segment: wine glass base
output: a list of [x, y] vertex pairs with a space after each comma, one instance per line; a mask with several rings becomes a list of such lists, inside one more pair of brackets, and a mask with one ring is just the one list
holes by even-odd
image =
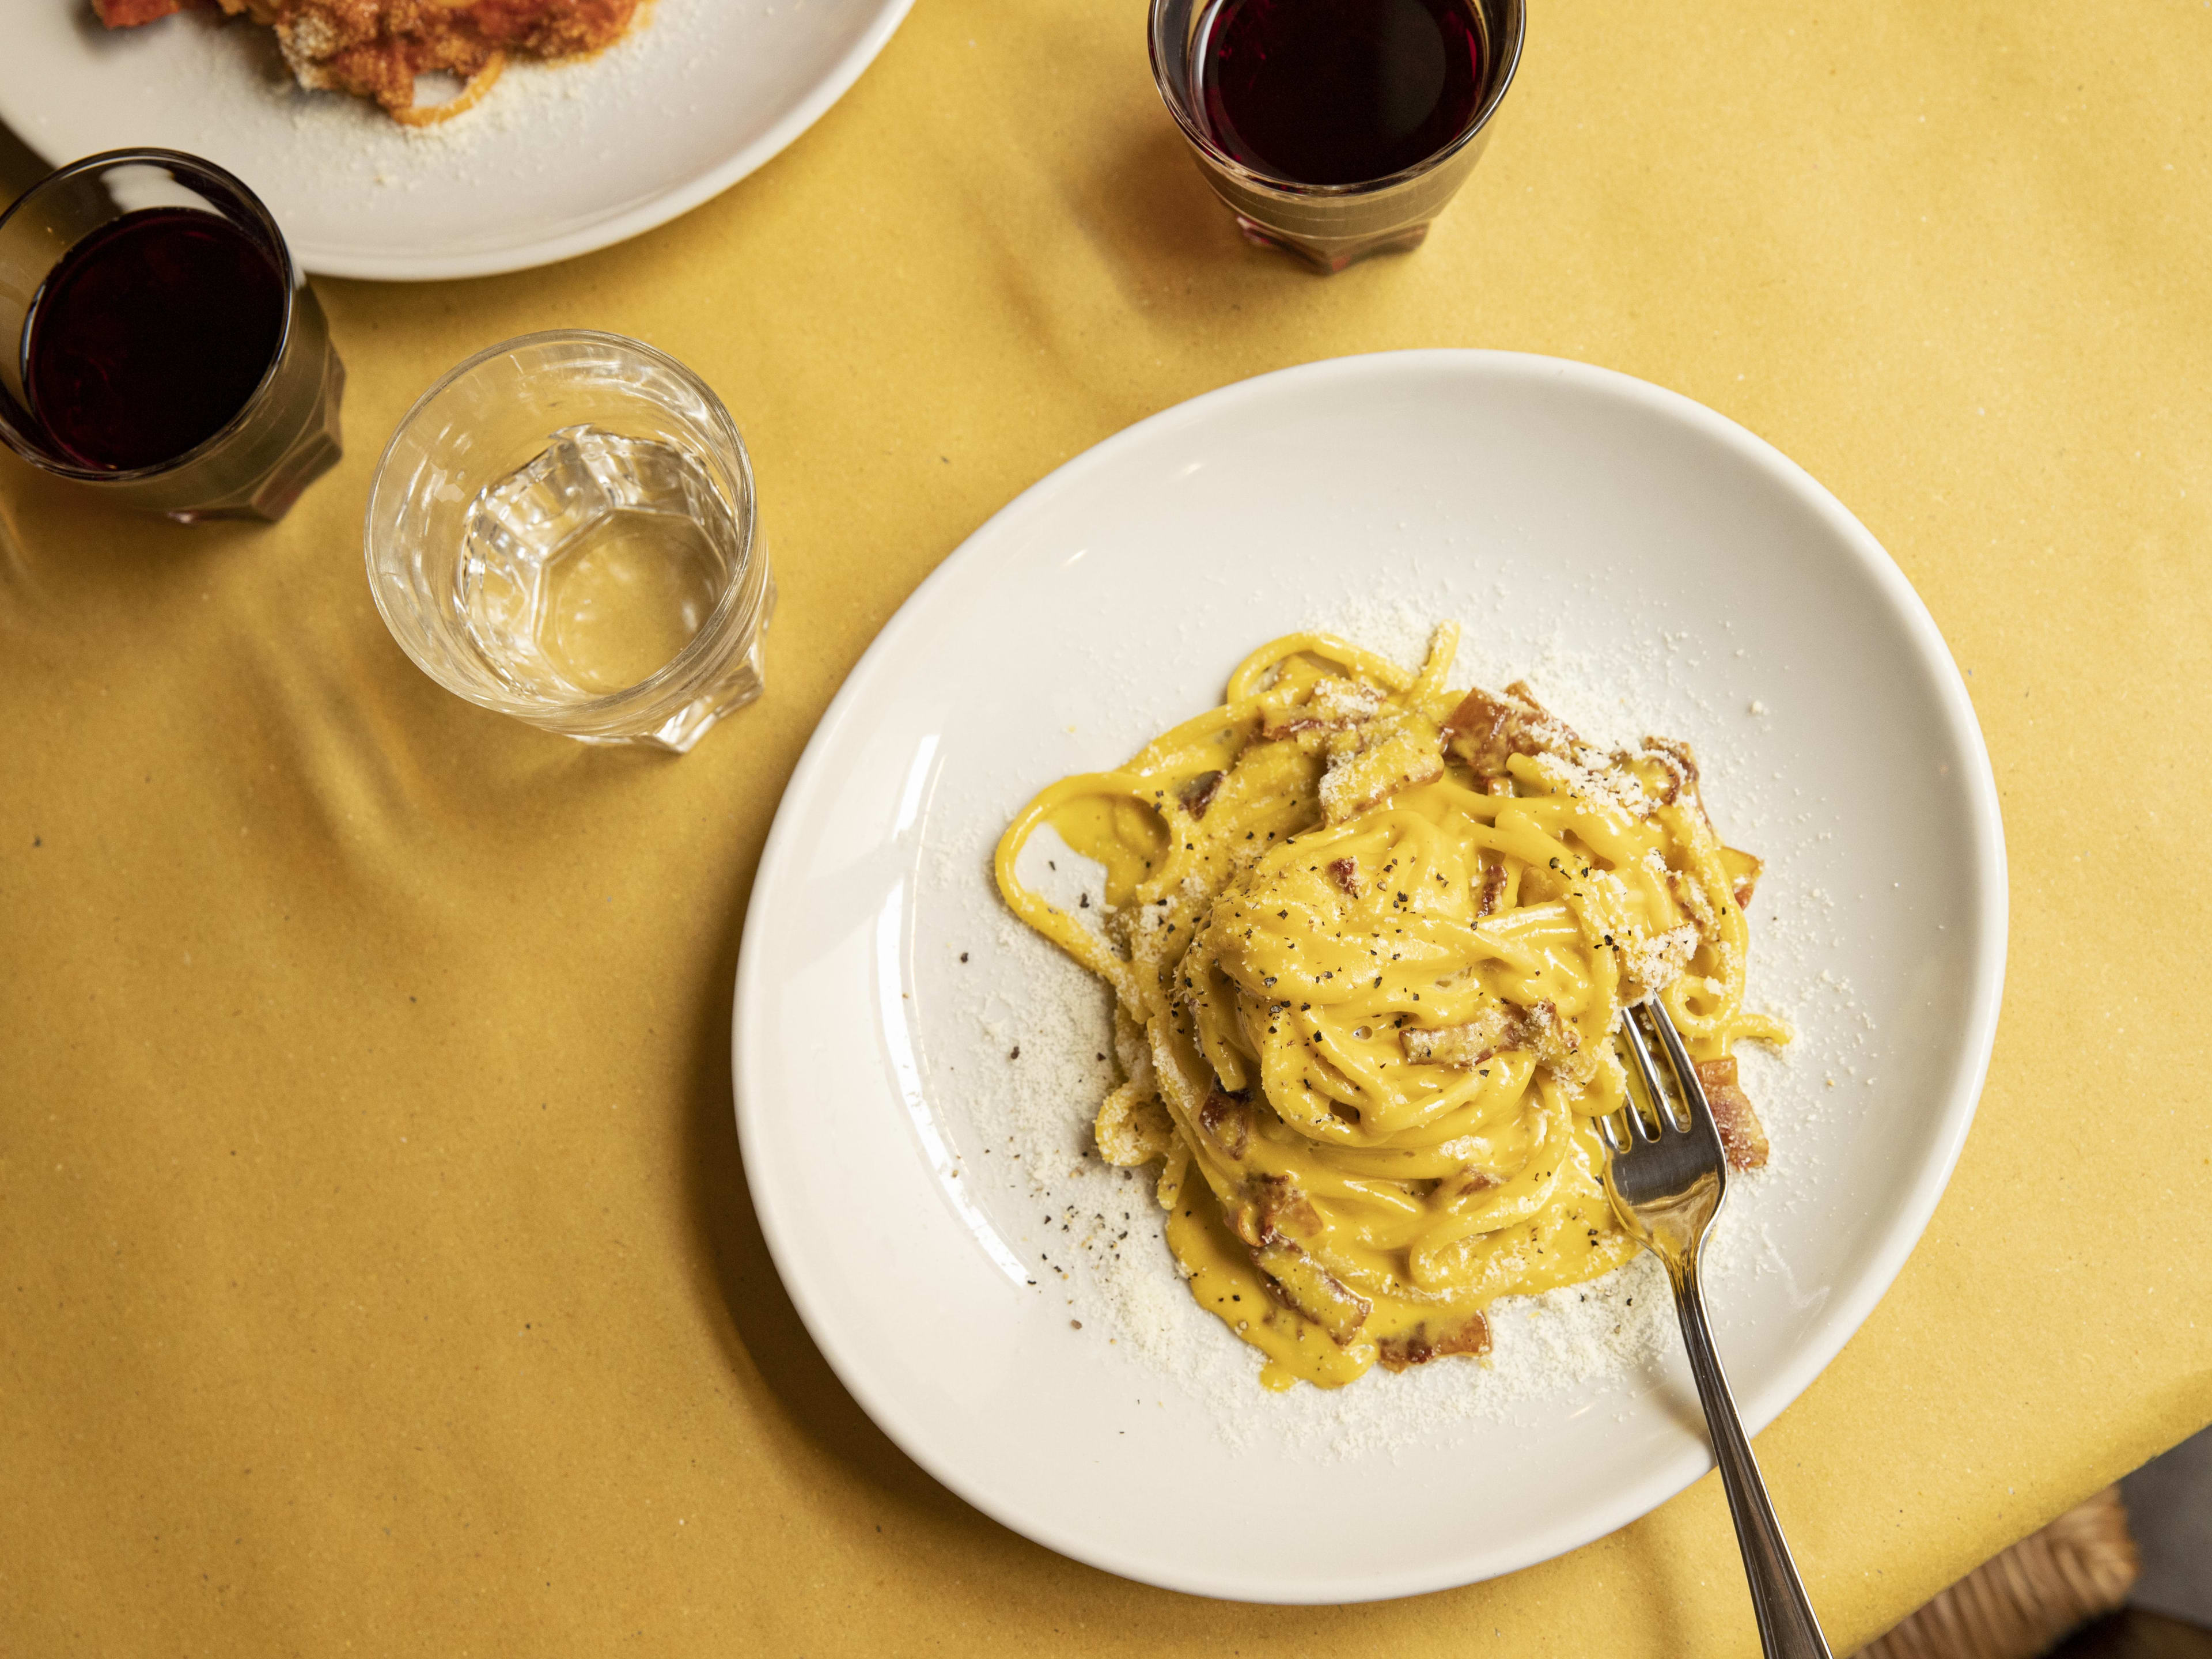
[[1409, 252], [1423, 245], [1429, 229], [1429, 221], [1368, 236], [1338, 239], [1306, 238], [1270, 229], [1238, 211], [1234, 216], [1241, 234], [1253, 246], [1287, 253], [1321, 274], [1334, 274], [1359, 261], [1377, 254]]

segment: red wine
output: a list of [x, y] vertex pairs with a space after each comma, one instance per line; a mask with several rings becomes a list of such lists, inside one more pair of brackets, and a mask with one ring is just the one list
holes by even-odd
[[273, 252], [260, 240], [222, 215], [190, 209], [155, 208], [129, 213], [101, 227], [72, 247], [46, 276], [26, 319], [21, 370], [31, 412], [58, 453], [88, 468], [125, 471], [174, 459], [221, 430], [246, 404], [278, 349], [284, 317], [285, 276]]
[[1198, 103], [1210, 137], [1237, 161], [1273, 177], [1311, 185], [1351, 184], [1376, 179], [1414, 166], [1450, 143], [1472, 125], [1483, 90], [1482, 36], [1466, 0], [1219, 0], [1204, 25], [1198, 58]]

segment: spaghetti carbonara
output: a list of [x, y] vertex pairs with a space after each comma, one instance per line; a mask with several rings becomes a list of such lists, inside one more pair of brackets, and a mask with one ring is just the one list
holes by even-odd
[[[1028, 805], [1000, 842], [996, 880], [1016, 914], [1106, 981], [1115, 993], [1121, 1081], [1097, 1113], [1098, 1152], [1115, 1165], [1157, 1164], [1169, 1243], [1200, 1303], [1267, 1356], [1263, 1382], [1342, 1385], [1378, 1361], [1391, 1369], [1487, 1350], [1489, 1303], [1595, 1278], [1635, 1254], [1604, 1196], [1598, 1119], [1623, 1105], [1626, 1078], [1611, 1041], [1625, 1003], [1656, 993], [1686, 1036], [1736, 1164], [1764, 1162], [1765, 1138], [1735, 1081], [1733, 1042], [1788, 1035], [1743, 1006], [1748, 901], [1759, 862], [1720, 843], [1702, 805], [1691, 750], [1663, 738], [1609, 757], [1587, 744], [1516, 684], [1502, 694], [1445, 690], [1458, 630], [1443, 628], [1418, 674], [1326, 635], [1297, 634], [1262, 647], [1236, 670], [1224, 705], [1164, 734], [1119, 770], [1063, 779]], [[1020, 849], [1044, 824], [1105, 868], [1104, 908], [1079, 913], [1047, 902], [1017, 875]]]

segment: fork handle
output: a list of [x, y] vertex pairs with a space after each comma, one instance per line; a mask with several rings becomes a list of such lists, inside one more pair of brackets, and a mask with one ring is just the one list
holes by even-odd
[[1747, 1436], [1744, 1432], [1710, 1333], [1694, 1253], [1678, 1267], [1669, 1262], [1674, 1299], [1692, 1370], [1709, 1427], [1749, 1583], [1763, 1651], [1767, 1659], [1832, 1659], [1774, 1515]]

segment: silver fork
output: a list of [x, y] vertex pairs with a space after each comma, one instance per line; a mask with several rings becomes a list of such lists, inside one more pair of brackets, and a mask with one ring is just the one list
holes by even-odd
[[[1727, 1165], [1712, 1112], [1679, 1032], [1656, 997], [1626, 1010], [1622, 1021], [1627, 1048], [1657, 1118], [1648, 1121], [1632, 1097], [1624, 1113], [1600, 1121], [1610, 1153], [1604, 1182], [1616, 1215], [1631, 1235], [1659, 1257], [1667, 1268], [1692, 1370], [1708, 1424], [1749, 1583], [1764, 1653], [1770, 1659], [1832, 1659], [1777, 1521], [1711, 1340], [1699, 1282], [1702, 1246], [1726, 1194]], [[1687, 1121], [1662, 1086], [1644, 1025], [1655, 1032]]]

